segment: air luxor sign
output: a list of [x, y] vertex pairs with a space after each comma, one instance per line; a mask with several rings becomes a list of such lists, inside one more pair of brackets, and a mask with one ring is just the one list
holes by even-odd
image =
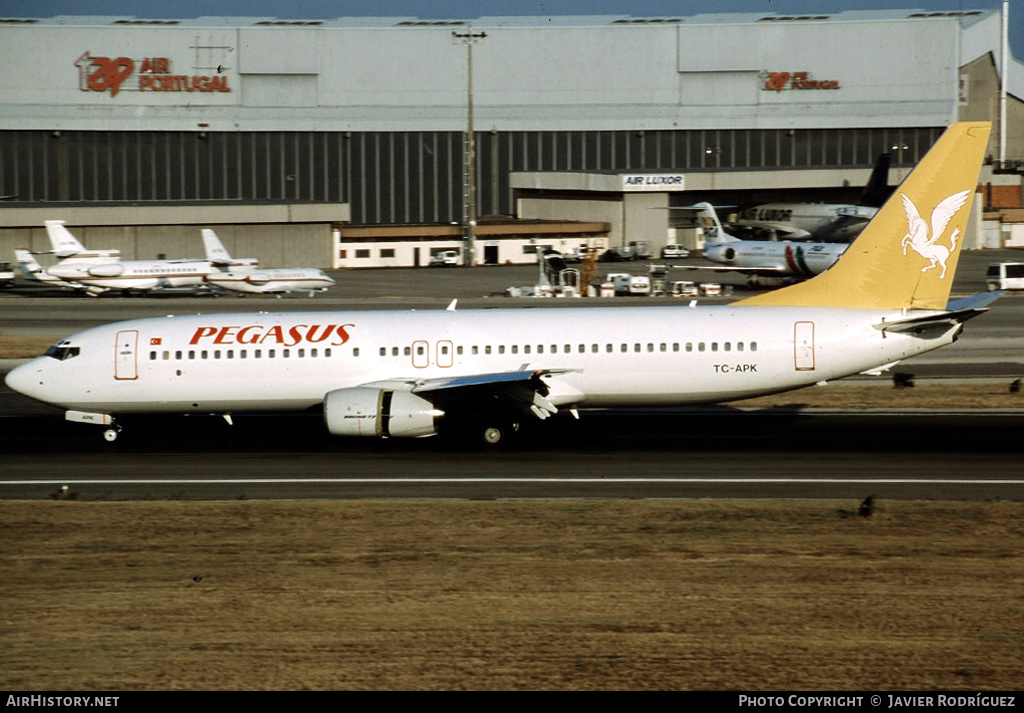
[[622, 176], [622, 191], [629, 192], [650, 191], [654, 192], [683, 191], [685, 184], [685, 177], [681, 174], [630, 174]]
[[812, 79], [809, 72], [778, 72], [764, 71], [759, 74], [763, 90], [780, 92], [784, 90], [836, 90], [841, 88], [838, 80], [824, 80]]
[[[172, 72], [170, 59], [165, 57], [134, 59], [126, 57], [94, 57], [87, 50], [74, 62], [79, 71], [79, 87], [81, 91], [94, 92], [109, 92], [112, 97], [117, 95], [121, 89], [139, 91], [197, 92], [230, 92], [227, 75], [218, 74], [212, 76], [176, 74]], [[135, 73], [138, 80], [128, 81]]]

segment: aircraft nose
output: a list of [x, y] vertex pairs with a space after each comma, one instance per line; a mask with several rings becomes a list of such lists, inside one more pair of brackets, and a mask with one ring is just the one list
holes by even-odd
[[15, 367], [5, 376], [5, 384], [12, 390], [22, 395], [41, 400], [42, 385], [40, 375], [40, 369], [36, 359]]

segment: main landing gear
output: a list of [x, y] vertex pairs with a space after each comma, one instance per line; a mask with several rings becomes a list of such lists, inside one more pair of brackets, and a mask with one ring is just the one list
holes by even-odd
[[472, 440], [479, 446], [487, 450], [498, 450], [508, 446], [520, 427], [520, 423], [508, 415], [499, 413], [486, 413], [479, 415], [475, 420], [475, 427], [470, 427], [470, 433], [474, 436]]

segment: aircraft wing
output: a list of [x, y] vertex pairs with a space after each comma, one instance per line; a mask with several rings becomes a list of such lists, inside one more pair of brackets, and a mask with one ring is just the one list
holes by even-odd
[[370, 383], [361, 386], [406, 390], [421, 395], [442, 406], [447, 403], [466, 402], [485, 404], [496, 401], [503, 407], [529, 413], [543, 420], [558, 412], [558, 406], [571, 404], [582, 400], [583, 394], [577, 390], [544, 379], [549, 376], [572, 372], [572, 368], [523, 370], [426, 379], [402, 378]]
[[781, 240], [806, 240], [812, 238], [812, 234], [808, 231], [790, 225], [766, 223], [746, 224], [737, 223], [727, 226], [728, 232], [737, 237], [748, 240], [764, 240], [768, 239]]
[[741, 267], [737, 266], [721, 265], [672, 265], [673, 268], [692, 270], [705, 270], [721, 272], [737, 272], [743, 274], [751, 274], [762, 275], [769, 273], [782, 276], [791, 274], [791, 270], [784, 266], [778, 265], [746, 266]]

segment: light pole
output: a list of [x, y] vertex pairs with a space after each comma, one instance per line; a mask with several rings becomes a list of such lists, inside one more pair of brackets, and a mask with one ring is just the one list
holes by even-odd
[[465, 32], [452, 31], [452, 39], [465, 43], [467, 50], [467, 124], [465, 144], [464, 189], [464, 225], [466, 248], [465, 266], [476, 266], [476, 195], [475, 140], [473, 117], [473, 93], [472, 48], [475, 43], [487, 36], [485, 32], [473, 32], [471, 23]]

